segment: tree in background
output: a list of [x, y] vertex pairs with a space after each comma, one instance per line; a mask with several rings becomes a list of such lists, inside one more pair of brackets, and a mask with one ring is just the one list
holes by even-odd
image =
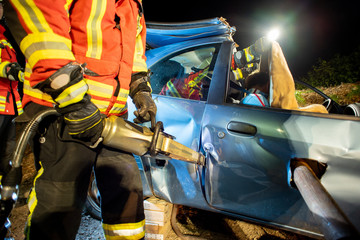
[[329, 60], [324, 60], [319, 58], [318, 61], [307, 74], [305, 77], [300, 79], [314, 86], [319, 87], [328, 87], [338, 85], [342, 83], [354, 83], [360, 81], [360, 46], [348, 55], [343, 55], [337, 54]]

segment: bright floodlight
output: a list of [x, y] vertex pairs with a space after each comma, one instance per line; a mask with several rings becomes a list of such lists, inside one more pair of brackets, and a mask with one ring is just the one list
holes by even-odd
[[275, 28], [271, 30], [270, 30], [267, 36], [270, 40], [275, 41], [277, 38], [278, 40], [278, 38], [280, 34], [280, 30], [276, 28]]

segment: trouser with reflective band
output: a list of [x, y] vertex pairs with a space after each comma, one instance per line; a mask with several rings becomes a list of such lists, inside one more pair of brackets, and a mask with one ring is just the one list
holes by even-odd
[[[144, 236], [144, 230], [140, 235], [138, 226], [144, 219], [143, 200], [141, 179], [136, 162], [132, 154], [104, 147], [93, 150], [80, 143], [66, 140], [58, 138], [58, 129], [61, 124], [59, 119], [55, 117], [47, 117], [40, 125], [37, 133], [32, 142], [33, 152], [39, 169], [38, 174], [34, 182], [34, 187], [29, 199], [30, 213], [25, 234], [28, 239], [75, 239], [81, 218], [81, 213], [86, 197], [91, 172], [94, 167], [97, 184], [101, 197], [101, 205], [104, 230], [108, 239], [139, 239]], [[37, 105], [33, 103], [27, 106], [24, 113], [33, 117]], [[123, 227], [127, 231], [109, 231], [109, 229], [117, 229]]]
[[0, 115], [0, 176], [2, 176], [8, 169], [9, 171], [9, 161], [12, 160], [13, 152], [15, 148], [16, 141], [15, 126], [13, 122], [12, 121], [14, 117], [15, 116], [7, 115]]

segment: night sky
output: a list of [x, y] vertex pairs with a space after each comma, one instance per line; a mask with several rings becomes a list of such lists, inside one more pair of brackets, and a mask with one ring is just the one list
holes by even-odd
[[359, 32], [360, 14], [356, 1], [312, 0], [262, 0], [252, 1], [231, 0], [215, 1], [197, 0], [169, 1], [159, 0], [153, 1], [143, 0], [146, 21], [175, 22], [191, 21], [219, 17], [225, 17], [231, 26], [235, 26], [237, 30], [234, 39], [240, 47], [247, 47], [257, 39], [263, 36], [273, 27], [280, 27], [281, 35], [278, 41], [282, 47], [290, 68], [294, 76], [299, 77], [304, 76], [316, 62], [318, 58], [329, 59], [335, 54], [348, 54], [360, 44]]

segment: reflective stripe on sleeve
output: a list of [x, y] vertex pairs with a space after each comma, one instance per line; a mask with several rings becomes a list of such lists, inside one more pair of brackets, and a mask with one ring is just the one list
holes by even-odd
[[75, 58], [71, 50], [71, 40], [56, 34], [52, 33], [42, 32], [38, 32], [40, 33], [35, 33], [27, 35], [20, 43], [20, 47], [25, 56], [26, 57], [31, 68], [40, 60], [49, 59], [67, 59], [75, 62]]
[[[7, 78], [6, 70], [6, 66], [11, 62], [7, 61], [3, 61], [5, 62], [1, 62], [0, 65], [0, 77]], [[0, 59], [1, 61], [1, 57]]]
[[59, 105], [60, 108], [62, 108], [78, 102], [82, 100], [88, 89], [88, 86], [85, 81], [82, 80], [75, 84], [65, 89], [55, 100]]

